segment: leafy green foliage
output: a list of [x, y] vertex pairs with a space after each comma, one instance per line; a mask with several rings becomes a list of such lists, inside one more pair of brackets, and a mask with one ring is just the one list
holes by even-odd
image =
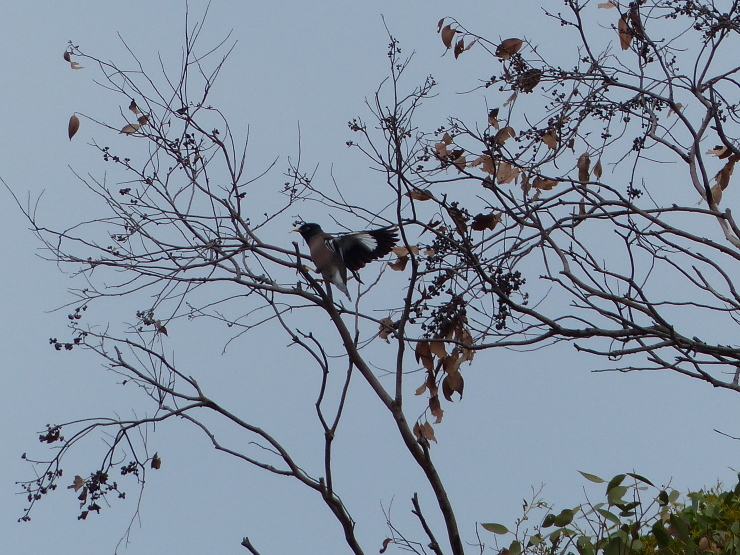
[[[581, 555], [644, 555], [658, 553], [677, 555], [724, 554], [732, 555], [740, 553], [740, 483], [731, 490], [723, 490], [721, 484], [711, 489], [688, 493], [682, 500], [679, 492], [669, 488], [658, 488], [645, 477], [632, 473], [620, 474], [607, 481], [595, 475], [581, 472], [586, 479], [597, 484], [607, 483], [604, 493], [606, 502], [594, 504], [588, 503], [573, 509], [565, 509], [557, 513], [546, 503], [539, 499], [524, 504], [524, 515], [517, 520], [512, 532], [500, 524], [484, 524], [482, 528], [503, 536], [510, 534], [514, 536], [508, 547], [501, 549], [503, 555], [552, 555], [556, 554]], [[538, 510], [547, 511], [539, 524], [530, 529], [523, 526], [525, 522], [535, 521], [533, 512]]]

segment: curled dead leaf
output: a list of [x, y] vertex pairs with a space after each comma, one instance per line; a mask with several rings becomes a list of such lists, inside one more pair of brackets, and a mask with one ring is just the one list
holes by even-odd
[[134, 99], [132, 99], [130, 104], [129, 106], [129, 110], [131, 110], [134, 114], [138, 114], [141, 112], [140, 111]]
[[491, 175], [496, 175], [496, 170], [492, 158], [488, 155], [481, 155], [475, 160], [470, 163], [470, 166], [475, 167], [480, 166], [483, 171]]
[[400, 257], [403, 256], [407, 256], [410, 252], [417, 256], [419, 253], [419, 249], [416, 245], [411, 245], [410, 248], [403, 246], [397, 246], [392, 249], [393, 253]]
[[[435, 418], [435, 424], [439, 424], [442, 420], [444, 412], [441, 405], [438, 395], [434, 395], [429, 398], [429, 406], [430, 412]], [[430, 439], [427, 435], [427, 439]]]
[[66, 62], [71, 63], [71, 55], [69, 51], [65, 51], [63, 57]]
[[77, 475], [76, 475], [74, 479], [73, 484], [67, 487], [69, 488], [66, 489], [73, 489], [77, 491], [83, 487], [85, 483], [85, 481], [81, 476]]
[[493, 127], [498, 130], [500, 127], [500, 123], [498, 119], [499, 109], [500, 108], [496, 108], [489, 111], [488, 118], [488, 123]]
[[610, 1], [603, 3], [599, 3], [597, 7], [601, 9], [609, 9], [617, 7], [617, 6], [614, 2]]
[[520, 169], [514, 166], [507, 162], [500, 162], [496, 173], [496, 177], [498, 184], [505, 184], [510, 183], [516, 179], [520, 173]]
[[515, 92], [504, 102], [503, 107], [506, 107], [511, 103], [515, 101], [519, 93]]
[[429, 343], [430, 353], [435, 356], [439, 358], [443, 358], [447, 356], [444, 341], [431, 341]]
[[543, 74], [542, 70], [536, 69], [531, 69], [524, 72], [517, 77], [516, 84], [519, 90], [525, 93], [531, 93], [539, 83]]
[[146, 115], [142, 115], [137, 120], [140, 126], [147, 125], [149, 120], [149, 117]]
[[630, 28], [627, 22], [628, 14], [625, 14], [619, 17], [617, 28], [620, 40], [620, 43], [622, 50], [626, 50], [630, 48], [631, 43], [633, 36], [632, 30]]
[[68, 125], [68, 134], [70, 141], [78, 130], [80, 126], [80, 122], [79, 118], [75, 115], [70, 117]]
[[512, 127], [507, 126], [497, 132], [497, 133], [494, 137], [494, 141], [498, 144], [503, 146], [505, 142], [508, 138], [512, 138], [515, 137], [516, 133]]
[[419, 363], [420, 362], [430, 373], [433, 369], [433, 360], [430, 348], [429, 341], [418, 341], [415, 350], [415, 354], [416, 362]]
[[403, 271], [407, 265], [409, 258], [408, 256], [401, 256], [394, 262], [388, 264], [390, 268], [395, 271]]
[[438, 23], [438, 33], [440, 32], [444, 24], [445, 18], [441, 18]]
[[[393, 540], [391, 538], [387, 538], [383, 541], [381, 549], [379, 551], [380, 555], [381, 554], [385, 553], [388, 546]], [[440, 23], [443, 21], [442, 19]]]
[[502, 59], [507, 60], [517, 53], [523, 46], [523, 40], [516, 38], [510, 38], [503, 41], [497, 48], [495, 52], [496, 56]]
[[466, 166], [466, 157], [463, 155], [459, 155], [461, 156], [454, 157], [452, 164], [458, 169], [458, 172], [462, 173]]
[[156, 331], [156, 332], [162, 334], [166, 336], [168, 335], [166, 327], [162, 324], [160, 320], [159, 320], [152, 321]]
[[384, 317], [380, 322], [380, 326], [379, 337], [389, 343], [389, 337], [396, 327], [395, 322], [389, 317]]
[[158, 455], [156, 452], [152, 458], [150, 465], [152, 469], [157, 469], [157, 470], [161, 468], [161, 459]]
[[123, 127], [119, 133], [122, 134], [129, 134], [129, 135], [134, 133], [140, 128], [140, 124], [127, 124], [127, 125]]
[[550, 190], [557, 185], [557, 181], [539, 176], [536, 176], [532, 182], [532, 187], [541, 190], [546, 191]]
[[542, 141], [552, 150], [557, 150], [558, 141], [557, 132], [554, 130], [550, 130], [541, 137]]
[[451, 28], [449, 24], [442, 28], [441, 32], [441, 36], [443, 43], [448, 49], [451, 48], [452, 43], [454, 36], [457, 31]]
[[482, 231], [486, 229], [493, 231], [502, 218], [502, 213], [494, 213], [492, 212], [488, 214], [481, 213], [474, 216], [471, 228], [476, 231]]
[[466, 49], [464, 43], [464, 39], [460, 39], [455, 45], [454, 50], [454, 57], [457, 59], [461, 53], [465, 51]]
[[405, 195], [414, 200], [421, 201], [425, 201], [430, 200], [434, 198], [433, 194], [428, 190], [429, 189], [424, 190], [415, 189], [409, 192]]
[[578, 173], [579, 177], [579, 181], [582, 183], [589, 181], [590, 160], [590, 156], [588, 152], [584, 152], [578, 159], [577, 164]]
[[596, 164], [593, 169], [593, 173], [594, 177], [598, 180], [601, 178], [603, 170], [602, 165], [601, 158], [599, 158]]
[[464, 386], [463, 376], [458, 371], [445, 376], [442, 382], [442, 388], [443, 394], [447, 401], [452, 401], [452, 394], [456, 392], [460, 395], [460, 399], [462, 399]]

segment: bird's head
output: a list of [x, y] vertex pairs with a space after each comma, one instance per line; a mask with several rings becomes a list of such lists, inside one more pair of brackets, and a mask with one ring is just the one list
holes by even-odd
[[322, 229], [318, 224], [314, 223], [303, 223], [301, 226], [293, 230], [300, 233], [304, 239], [304, 240], [308, 241], [312, 237], [318, 234], [322, 233]]

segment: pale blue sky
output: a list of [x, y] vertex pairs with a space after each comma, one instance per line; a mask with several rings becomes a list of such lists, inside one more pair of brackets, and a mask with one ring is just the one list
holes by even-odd
[[[512, 523], [531, 487], [546, 483], [545, 497], [562, 508], [581, 503], [582, 469], [605, 477], [633, 469], [657, 482], [692, 489], [735, 478], [737, 444], [712, 432], [715, 427], [736, 435], [736, 396], [668, 373], [590, 374], [592, 361], [578, 357], [570, 345], [549, 350], [480, 356], [466, 372], [466, 399], [447, 408], [433, 451], [454, 503], [465, 540], [475, 541], [475, 521]], [[368, 115], [363, 103], [386, 75], [386, 37], [381, 13], [406, 52], [417, 51], [410, 74], [419, 80], [432, 73], [440, 84], [440, 98], [423, 111], [432, 129], [453, 111], [461, 116], [486, 110], [484, 95], [455, 96], [487, 74], [470, 51], [468, 60], [445, 57], [435, 26], [441, 17], [452, 15], [491, 37], [522, 36], [549, 41], [562, 30], [548, 26], [535, 2], [472, 1], [458, 4], [446, 2], [224, 2], [213, 0], [202, 43], [216, 43], [231, 30], [238, 43], [210, 101], [226, 114], [235, 130], [250, 128], [250, 152], [256, 169], [279, 156], [277, 168], [265, 182], [279, 188], [288, 157], [296, 155], [299, 122], [305, 168], [319, 167], [317, 178], [330, 184], [331, 171], [339, 184], [361, 199], [363, 186], [375, 177], [356, 151], [346, 149], [348, 119]], [[15, 2], [0, 9], [3, 124], [0, 130], [0, 175], [19, 196], [41, 197], [39, 218], [51, 226], [82, 220], [95, 210], [95, 200], [69, 170], [101, 176], [108, 169], [88, 143], [93, 139], [116, 141], [84, 121], [74, 141], [67, 140], [67, 121], [74, 111], [114, 118], [120, 106], [92, 82], [93, 70], [71, 71], [61, 58], [69, 39], [91, 54], [126, 65], [130, 61], [117, 33], [154, 69], [158, 52], [174, 66], [178, 63], [183, 31], [183, 2], [106, 1], [102, 2]], [[114, 385], [118, 380], [88, 353], [56, 353], [47, 343], [65, 330], [67, 311], [51, 312], [68, 301], [69, 276], [36, 256], [39, 245], [7, 193], [0, 192], [3, 227], [0, 248], [5, 265], [0, 292], [0, 363], [7, 385], [0, 413], [0, 551], [5, 553], [83, 555], [112, 553], [132, 514], [133, 497], [79, 523], [76, 496], [61, 490], [39, 503], [30, 523], [15, 523], [26, 503], [13, 482], [31, 477], [32, 469], [19, 458], [23, 452], [42, 457], [45, 451], [35, 438], [45, 424], [91, 416], [149, 410], [135, 392]], [[280, 553], [346, 553], [340, 529], [318, 497], [291, 480], [267, 475], [212, 451], [205, 439], [180, 422], [161, 425], [151, 443], [164, 460], [161, 471], [151, 473], [128, 553], [246, 553], [238, 542], [248, 535], [265, 555]], [[294, 359], [285, 339], [260, 338], [261, 351], [237, 341], [221, 356], [229, 332], [210, 323], [193, 332], [183, 320], [170, 334], [176, 354], [227, 406], [271, 427], [303, 456], [308, 466], [320, 469], [320, 452], [314, 452], [316, 424], [299, 422], [314, 401], [316, 376]], [[357, 522], [360, 540], [379, 549], [387, 534], [381, 504], [407, 523], [410, 496], [417, 490], [431, 520], [438, 522], [431, 494], [393, 430], [392, 423], [361, 381], [354, 381], [337, 451], [339, 489]], [[85, 449], [73, 453], [64, 466], [70, 484], [76, 473], [88, 472], [101, 441], [93, 438]], [[297, 407], [290, 419], [274, 410], [274, 398]], [[204, 3], [193, 1], [190, 9], [197, 18]], [[303, 217], [313, 216], [310, 206], [300, 209]], [[136, 307], [120, 306], [127, 318]]]

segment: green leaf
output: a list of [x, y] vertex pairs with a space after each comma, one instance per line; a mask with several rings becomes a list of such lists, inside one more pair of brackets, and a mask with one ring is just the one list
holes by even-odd
[[658, 521], [653, 524], [652, 529], [653, 534], [655, 537], [659, 548], [662, 549], [668, 546], [671, 540], [670, 534], [667, 531], [661, 521]]
[[566, 526], [572, 522], [574, 517], [575, 512], [570, 509], [565, 509], [558, 515], [554, 519], [553, 524], [558, 527], [562, 527]]
[[610, 512], [606, 510], [602, 509], [597, 509], [597, 512], [602, 516], [613, 523], [617, 525], [621, 525], [621, 521], [617, 516]]
[[555, 521], [556, 516], [552, 513], [548, 513], [543, 520], [542, 525], [543, 529], [553, 525]]
[[540, 545], [539, 544], [544, 540], [540, 534], [536, 534], [529, 537], [528, 543], [527, 547]]
[[521, 555], [521, 544], [518, 540], [514, 540], [509, 547], [509, 555]]
[[671, 490], [671, 491], [668, 496], [668, 498], [671, 503], [675, 503], [678, 499], [680, 496], [680, 492], [676, 490]]
[[608, 484], [606, 490], [607, 495], [612, 489], [620, 485], [623, 481], [626, 476], [626, 474], [619, 474], [612, 478]]
[[582, 471], [578, 471], [580, 474], [588, 480], [595, 483], [604, 483], [607, 481], [593, 474], [587, 473]]
[[669, 497], [667, 492], [665, 490], [661, 490], [657, 498], [657, 501], [660, 506], [664, 506], [668, 505], [669, 501]]
[[481, 526], [486, 530], [495, 534], [503, 535], [509, 533], [509, 531], [507, 527], [501, 524], [495, 523], [481, 523]]
[[641, 551], [643, 548], [644, 543], [640, 540], [638, 539], [633, 541], [631, 545], [631, 549], [634, 551]]
[[589, 537], [585, 536], [579, 536], [576, 541], [576, 547], [580, 555], [594, 555], [595, 551], [594, 546]]
[[628, 492], [628, 488], [624, 486], [616, 486], [607, 491], [607, 499], [610, 504], [613, 505], [623, 504], [623, 496]]
[[638, 474], [632, 473], [627, 473], [627, 475], [637, 480], [647, 484], [653, 487], [655, 487], [653, 483], [651, 481], [644, 477]]
[[604, 555], [622, 555], [625, 551], [624, 546], [625, 548], [624, 542], [621, 537], [615, 536], [610, 539], [604, 550]]

